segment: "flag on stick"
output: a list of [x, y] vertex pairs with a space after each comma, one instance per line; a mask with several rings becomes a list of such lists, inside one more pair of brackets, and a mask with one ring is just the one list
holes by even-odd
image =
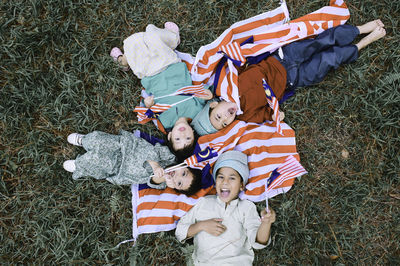
[[154, 100], [163, 98], [171, 96], [175, 96], [179, 95], [184, 96], [203, 97], [205, 97], [209, 96], [210, 91], [209, 90], [204, 88], [204, 84], [200, 84], [198, 85], [192, 85], [183, 87], [179, 89], [173, 93], [166, 95], [161, 96], [154, 98]]
[[159, 114], [167, 110], [172, 107], [172, 105], [159, 103], [154, 105], [149, 108], [143, 106], [139, 106], [135, 107], [134, 112], [137, 112], [138, 122], [142, 124], [144, 124], [151, 120], [156, 119]]
[[279, 103], [275, 95], [274, 94], [272, 89], [264, 79], [263, 80], [263, 85], [266, 95], [268, 103], [270, 107], [273, 111], [273, 117], [276, 123], [276, 130], [279, 134], [283, 135], [282, 128], [280, 124], [279, 111]]
[[265, 185], [266, 199], [266, 209], [268, 213], [268, 204], [269, 192], [283, 184], [286, 181], [293, 178], [298, 177], [307, 173], [303, 166], [294, 158], [295, 157], [291, 155], [286, 158], [286, 161], [277, 168], [273, 170]]
[[[194, 154], [186, 159], [182, 163], [172, 166], [164, 170], [165, 174], [166, 173], [184, 168], [188, 167], [189, 166], [196, 167], [198, 163], [206, 161], [214, 157], [218, 156], [218, 152], [219, 150], [223, 145], [223, 143], [212, 144], [213, 147], [207, 147], [199, 152]], [[153, 177], [154, 175], [150, 176]]]

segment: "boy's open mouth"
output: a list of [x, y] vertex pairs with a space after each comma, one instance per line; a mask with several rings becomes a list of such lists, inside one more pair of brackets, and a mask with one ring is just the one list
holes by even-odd
[[221, 189], [220, 192], [220, 196], [223, 198], [227, 198], [229, 196], [230, 192], [230, 190], [228, 189]]

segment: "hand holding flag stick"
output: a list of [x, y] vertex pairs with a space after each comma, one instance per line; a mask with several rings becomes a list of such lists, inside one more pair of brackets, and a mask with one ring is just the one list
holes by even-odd
[[[186, 159], [181, 163], [170, 167], [164, 170], [164, 173], [168, 173], [177, 170], [188, 167], [189, 166], [194, 166], [201, 162], [208, 160], [214, 157], [218, 156], [218, 152], [222, 147], [223, 143], [216, 143], [218, 144], [214, 144], [212, 148], [211, 147], [207, 147], [199, 152], [194, 154]], [[153, 177], [154, 175], [150, 176]]]
[[286, 181], [290, 179], [298, 177], [307, 173], [303, 166], [294, 158], [295, 157], [291, 155], [286, 158], [285, 162], [271, 172], [270, 176], [265, 184], [266, 202], [266, 211], [269, 212], [268, 203], [269, 193], [274, 189], [276, 189]]
[[[213, 93], [209, 90], [204, 88], [203, 84], [199, 85], [193, 85], [184, 87], [171, 94], [158, 97], [152, 98], [150, 102], [155, 105], [151, 105], [150, 107], [140, 106], [135, 107], [134, 112], [137, 112], [138, 121], [140, 124], [144, 124], [152, 120], [156, 120], [158, 115], [166, 111], [172, 107], [181, 103], [189, 100], [195, 97], [201, 98], [205, 100], [209, 100], [213, 98]], [[159, 99], [170, 96], [177, 96], [175, 95], [191, 96], [172, 104], [164, 104], [160, 103], [154, 104], [154, 100]]]

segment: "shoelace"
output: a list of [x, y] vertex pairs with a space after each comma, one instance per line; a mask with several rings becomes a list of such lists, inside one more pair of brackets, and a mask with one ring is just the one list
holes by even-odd
[[82, 145], [82, 136], [78, 135], [76, 135], [76, 143], [79, 143], [77, 144]]

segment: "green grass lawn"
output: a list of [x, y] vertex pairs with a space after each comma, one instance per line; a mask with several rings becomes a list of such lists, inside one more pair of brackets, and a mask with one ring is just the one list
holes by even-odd
[[[235, 22], [278, 7], [280, 1], [254, 0], [129, 1], [79, 0], [73, 1], [17, 0], [0, 2], [0, 85], [0, 200], [0, 264], [102, 264], [183, 265], [191, 245], [177, 243], [173, 232], [141, 235], [133, 248], [129, 243], [115, 248], [120, 241], [131, 238], [132, 211], [130, 189], [91, 179], [73, 181], [70, 174], [62, 168], [62, 161], [73, 158], [83, 150], [67, 143], [66, 138], [72, 132], [87, 133], [97, 129], [115, 134], [120, 130], [142, 129], [159, 135], [153, 125], [139, 125], [132, 110], [137, 104], [141, 87], [138, 79], [132, 73], [119, 71], [108, 54], [113, 46], [122, 46], [123, 39], [151, 23], [161, 27], [165, 21], [175, 21], [181, 28], [180, 51], [195, 54], [199, 47], [212, 41], [228, 27]], [[400, 1], [347, 1], [351, 14], [349, 23], [357, 25], [380, 17], [385, 24], [387, 36], [363, 50], [355, 63], [341, 67], [317, 86], [299, 89], [297, 94], [283, 106], [287, 123], [295, 129], [301, 162], [310, 173], [296, 183], [290, 192], [272, 199], [271, 204], [277, 212], [277, 221], [272, 228], [272, 245], [256, 253], [255, 265], [400, 265], [400, 136], [400, 37]], [[301, 1], [287, 0], [292, 19], [306, 14], [328, 4], [325, 0]]]

